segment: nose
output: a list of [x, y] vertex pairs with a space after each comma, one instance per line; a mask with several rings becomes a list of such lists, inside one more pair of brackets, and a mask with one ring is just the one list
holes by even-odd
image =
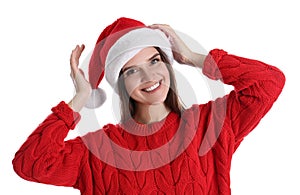
[[154, 73], [155, 75], [154, 71], [148, 68], [143, 68], [141, 71], [141, 82], [145, 82], [152, 81], [154, 77]]

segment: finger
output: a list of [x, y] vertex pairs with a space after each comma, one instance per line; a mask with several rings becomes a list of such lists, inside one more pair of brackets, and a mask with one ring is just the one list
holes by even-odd
[[81, 49], [81, 54], [85, 48], [85, 45], [83, 44], [81, 44], [80, 51]]
[[85, 48], [85, 45], [83, 44], [80, 46], [77, 45], [76, 47], [76, 51], [75, 49], [73, 57], [75, 61], [75, 63], [76, 61], [78, 66], [79, 58], [80, 58], [82, 53]]
[[167, 24], [151, 24], [153, 25], [149, 25], [148, 27], [156, 29], [161, 29], [168, 28], [171, 26]]
[[75, 59], [76, 54], [78, 50], [78, 45], [76, 45], [76, 47], [72, 50], [71, 54], [70, 59], [71, 60]]
[[76, 46], [72, 51], [70, 59], [70, 61], [74, 66], [74, 63], [77, 67], [78, 66], [79, 60], [80, 57], [85, 47], [83, 44], [81, 46], [77, 45]]
[[157, 24], [155, 24], [147, 26], [152, 29], [164, 30], [162, 29], [164, 28], [160, 26], [162, 25]]
[[83, 43], [81, 46], [77, 45], [76, 47], [76, 51], [74, 51], [78, 54], [81, 54], [83, 51], [85, 47], [85, 46]]
[[171, 27], [169, 25], [165, 24], [155, 24], [148, 26], [153, 29], [157, 29], [161, 31], [165, 34], [166, 34], [167, 37], [171, 35], [172, 33]]
[[75, 47], [72, 51], [70, 58], [71, 72], [71, 77], [74, 78], [75, 78], [76, 75], [79, 71], [78, 64], [79, 66], [79, 59], [82, 53], [85, 48], [85, 45], [83, 44], [80, 45], [82, 46], [76, 45]]
[[76, 46], [72, 51], [70, 58], [71, 73], [71, 77], [74, 78], [75, 74], [78, 70], [78, 58], [77, 60], [78, 56], [77, 58], [78, 54], [77, 55], [79, 47], [77, 44]]

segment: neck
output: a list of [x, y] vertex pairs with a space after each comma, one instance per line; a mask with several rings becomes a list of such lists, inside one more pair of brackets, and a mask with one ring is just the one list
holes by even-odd
[[170, 110], [165, 104], [161, 103], [162, 104], [152, 105], [145, 105], [137, 104], [137, 109], [134, 118], [136, 121], [145, 124], [149, 124], [151, 123], [160, 121], [164, 119], [170, 112]]

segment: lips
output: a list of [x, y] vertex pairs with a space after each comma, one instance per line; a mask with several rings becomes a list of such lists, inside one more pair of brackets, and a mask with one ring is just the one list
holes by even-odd
[[148, 92], [152, 92], [156, 90], [161, 84], [161, 81], [160, 81], [158, 82], [157, 82], [153, 85], [149, 87], [142, 89], [142, 91]]

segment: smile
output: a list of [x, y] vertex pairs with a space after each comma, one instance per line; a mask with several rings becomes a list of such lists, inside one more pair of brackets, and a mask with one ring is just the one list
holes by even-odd
[[151, 92], [158, 88], [161, 84], [162, 83], [158, 82], [150, 87], [143, 89], [143, 91], [150, 92]]

